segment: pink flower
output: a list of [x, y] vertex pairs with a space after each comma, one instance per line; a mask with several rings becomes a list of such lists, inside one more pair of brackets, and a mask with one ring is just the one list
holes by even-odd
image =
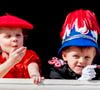
[[54, 65], [54, 67], [58, 68], [62, 66], [63, 64], [64, 66], [64, 61], [59, 59], [56, 57], [52, 57], [52, 59], [47, 62], [51, 65]]

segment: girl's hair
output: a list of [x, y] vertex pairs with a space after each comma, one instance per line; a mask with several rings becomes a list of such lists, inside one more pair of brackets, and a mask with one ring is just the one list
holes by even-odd
[[28, 30], [24, 29], [23, 28], [22, 32], [24, 36], [24, 39], [27, 40], [28, 36]]

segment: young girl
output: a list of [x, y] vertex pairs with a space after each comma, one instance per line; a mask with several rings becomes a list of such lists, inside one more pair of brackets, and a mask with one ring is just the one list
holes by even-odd
[[35, 51], [31, 50], [27, 50], [27, 47], [23, 46], [24, 40], [24, 34], [26, 29], [29, 30], [33, 29], [33, 25], [25, 20], [22, 19], [12, 15], [7, 14], [3, 16], [0, 16], [0, 48], [1, 52], [0, 59], [0, 77], [3, 78], [32, 78], [35, 84], [41, 83], [39, 82], [44, 78], [41, 75], [41, 69], [40, 71], [41, 65], [40, 58], [38, 56]]
[[60, 33], [62, 41], [62, 45], [58, 52], [58, 55], [62, 58], [60, 59], [56, 57], [53, 57], [52, 60], [49, 60], [49, 64], [51, 65], [50, 72], [50, 78], [55, 79], [70, 79], [85, 80], [100, 79], [100, 69], [95, 69], [99, 66], [95, 65], [92, 65], [94, 59], [97, 53], [100, 53], [100, 51], [97, 42], [98, 37], [98, 33], [100, 33], [99, 25], [98, 25], [95, 14], [92, 11], [88, 10], [78, 9], [80, 10], [76, 10], [68, 14], [64, 23], [62, 29], [61, 33]]

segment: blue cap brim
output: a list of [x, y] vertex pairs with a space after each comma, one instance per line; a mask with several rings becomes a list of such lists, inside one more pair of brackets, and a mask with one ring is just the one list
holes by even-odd
[[100, 50], [98, 46], [98, 44], [91, 40], [86, 38], [78, 38], [74, 39], [67, 41], [64, 42], [61, 47], [58, 51], [58, 54], [60, 54], [63, 49], [70, 46], [84, 46], [82, 47], [88, 46], [95, 47], [97, 50], [98, 51], [100, 52]]

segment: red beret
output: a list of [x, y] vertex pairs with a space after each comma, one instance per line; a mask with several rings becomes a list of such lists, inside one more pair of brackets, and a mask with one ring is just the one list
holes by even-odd
[[31, 29], [29, 30], [33, 29], [34, 26], [30, 23], [27, 21], [17, 17], [9, 14], [4, 14], [6, 15], [0, 16], [0, 27], [18, 27], [24, 29]]

